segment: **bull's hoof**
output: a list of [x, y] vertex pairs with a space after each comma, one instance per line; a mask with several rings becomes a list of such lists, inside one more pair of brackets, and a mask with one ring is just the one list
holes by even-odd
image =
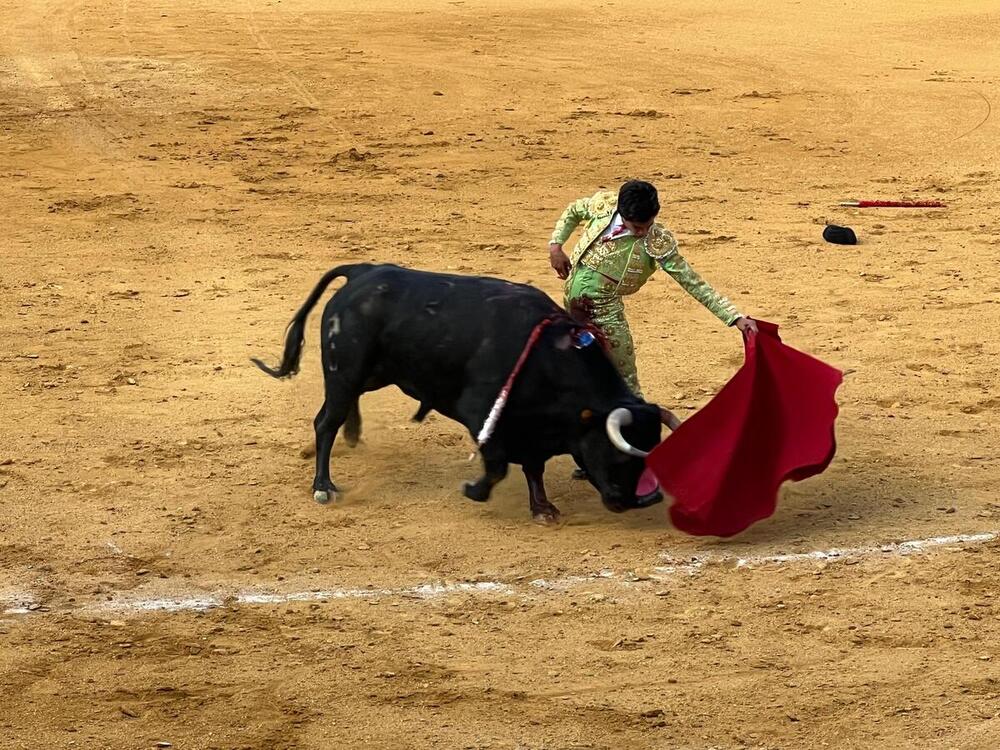
[[469, 499], [478, 502], [484, 502], [490, 499], [491, 489], [486, 482], [470, 482], [468, 481], [463, 483], [462, 488], [463, 495]]
[[533, 514], [533, 521], [539, 525], [550, 526], [556, 526], [560, 524], [561, 520], [561, 516], [559, 511], [554, 507], [550, 510], [541, 511]]
[[573, 470], [571, 475], [572, 479], [577, 480], [588, 480], [588, 476], [587, 471], [581, 468], [577, 468]]
[[322, 505], [326, 505], [337, 500], [338, 494], [336, 490], [315, 490], [313, 497], [316, 502]]
[[636, 508], [645, 508], [659, 503], [664, 500], [664, 495], [658, 488], [652, 492], [636, 498]]

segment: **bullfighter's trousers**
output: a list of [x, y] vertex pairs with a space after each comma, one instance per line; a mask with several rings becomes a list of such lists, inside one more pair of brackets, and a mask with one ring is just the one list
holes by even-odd
[[637, 373], [634, 342], [625, 314], [624, 304], [619, 290], [620, 286], [616, 281], [582, 264], [578, 264], [572, 270], [565, 284], [565, 307], [573, 316], [596, 326], [603, 334], [607, 342], [610, 357], [630, 388], [637, 396], [642, 397]]

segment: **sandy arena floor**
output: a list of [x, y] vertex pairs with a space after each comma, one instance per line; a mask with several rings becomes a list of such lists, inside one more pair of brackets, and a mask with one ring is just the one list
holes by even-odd
[[[534, 3], [522, 0], [9, 0], [0, 6], [0, 414], [0, 748], [400, 748], [671, 748], [988, 748], [1000, 745], [999, 337], [1000, 1], [709, 2]], [[616, 517], [557, 460], [549, 467], [549, 491], [567, 521], [557, 530], [533, 526], [518, 472], [483, 506], [460, 498], [470, 439], [441, 417], [411, 425], [412, 403], [393, 390], [364, 397], [365, 444], [335, 451], [335, 475], [349, 492], [335, 508], [311, 502], [311, 462], [300, 455], [322, 396], [314, 325], [302, 374], [287, 384], [265, 378], [247, 358], [277, 358], [285, 324], [324, 269], [362, 258], [526, 281], [560, 294], [544, 250], [552, 225], [568, 201], [632, 175], [658, 183], [664, 214], [694, 266], [750, 314], [780, 323], [786, 341], [845, 369], [837, 460], [823, 476], [786, 488], [777, 515], [732, 541], [691, 538], [670, 529], [663, 507]], [[662, 276], [630, 301], [646, 395], [690, 415], [743, 361], [740, 339]], [[846, 198], [944, 199], [946, 210], [854, 210], [835, 206]], [[819, 238], [825, 221], [853, 225], [863, 244], [830, 246]], [[845, 547], [824, 560], [803, 553]]]

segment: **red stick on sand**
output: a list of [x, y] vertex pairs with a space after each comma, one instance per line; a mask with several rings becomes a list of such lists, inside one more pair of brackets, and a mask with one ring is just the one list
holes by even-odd
[[932, 208], [947, 207], [942, 201], [879, 201], [851, 200], [838, 203], [842, 206], [862, 208], [877, 207], [910, 208]]

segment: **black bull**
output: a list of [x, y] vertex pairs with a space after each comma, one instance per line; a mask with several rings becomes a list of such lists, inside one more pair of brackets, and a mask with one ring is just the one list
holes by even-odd
[[479, 480], [464, 484], [464, 494], [475, 501], [487, 501], [494, 486], [506, 476], [510, 462], [521, 465], [528, 483], [531, 513], [540, 523], [558, 520], [559, 510], [546, 499], [543, 481], [544, 464], [554, 455], [571, 454], [599, 492], [606, 507], [615, 512], [651, 505], [661, 499], [659, 492], [640, 498], [635, 494], [644, 465], [642, 456], [660, 441], [661, 420], [672, 415], [634, 396], [602, 348], [581, 332], [581, 326], [544, 293], [532, 287], [496, 279], [420, 272], [389, 265], [355, 264], [332, 269], [323, 276], [288, 326], [283, 359], [276, 370], [253, 360], [265, 372], [280, 379], [298, 372], [307, 317], [332, 280], [344, 276], [349, 281], [327, 302], [322, 319], [322, 361], [326, 398], [315, 419], [316, 447], [315, 499], [325, 503], [336, 497], [337, 489], [330, 476], [330, 455], [337, 432], [343, 425], [346, 441], [353, 446], [359, 438], [361, 423], [358, 401], [362, 393], [394, 385], [420, 403], [417, 420], [434, 410], [464, 425], [475, 439], [537, 324], [550, 320], [525, 362], [491, 438], [480, 448], [485, 471]]

